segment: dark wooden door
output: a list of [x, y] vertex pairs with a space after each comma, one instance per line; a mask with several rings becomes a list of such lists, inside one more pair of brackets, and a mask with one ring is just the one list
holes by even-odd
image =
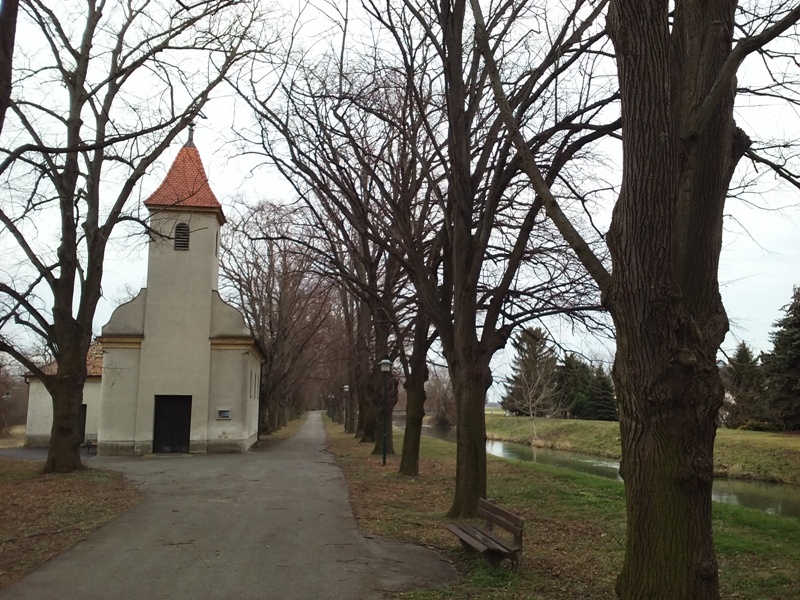
[[185, 453], [189, 452], [191, 421], [191, 396], [166, 396], [156, 395], [155, 400], [153, 448], [153, 453]]

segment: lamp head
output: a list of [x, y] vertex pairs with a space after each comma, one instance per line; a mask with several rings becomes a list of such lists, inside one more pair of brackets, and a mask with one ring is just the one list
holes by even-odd
[[387, 358], [386, 358], [380, 361], [380, 368], [382, 372], [389, 372], [391, 368], [391, 361]]

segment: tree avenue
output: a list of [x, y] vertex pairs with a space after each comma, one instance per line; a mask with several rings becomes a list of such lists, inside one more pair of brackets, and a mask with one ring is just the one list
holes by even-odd
[[[543, 216], [542, 205], [531, 197], [503, 124], [486, 84], [485, 65], [465, 29], [466, 2], [419, 5], [413, 1], [383, 5], [364, 1], [361, 6], [369, 18], [371, 37], [344, 39], [311, 65], [302, 49], [288, 61], [278, 94], [267, 98], [254, 76], [249, 90], [239, 82], [239, 89], [258, 117], [254, 138], [318, 219], [315, 240], [345, 247], [361, 273], [338, 269], [345, 282], [359, 281], [371, 318], [370, 348], [376, 361], [394, 341], [393, 355], [407, 360], [406, 384], [425, 385], [427, 366], [420, 359], [436, 334], [449, 370], [457, 403], [458, 455], [451, 516], [474, 516], [479, 498], [486, 495], [485, 399], [493, 379], [489, 362], [520, 324], [555, 314], [596, 325], [591, 312], [600, 309], [595, 286]], [[575, 179], [570, 163], [590, 163], [585, 151], [596, 138], [618, 128], [618, 120], [585, 126], [614, 99], [592, 79], [580, 82], [568, 103], [548, 93], [549, 68], [561, 74], [581, 71], [590, 56], [562, 62], [553, 48], [532, 75], [519, 62], [527, 44], [534, 44], [536, 21], [542, 16], [535, 2], [497, 6], [496, 32], [508, 45], [508, 63], [518, 68], [519, 99], [549, 115], [545, 123], [531, 117], [531, 141], [551, 183], [567, 194], [570, 189], [589, 194], [595, 182]], [[593, 28], [586, 26], [568, 40], [567, 47], [592, 47], [603, 35], [592, 18]], [[387, 315], [394, 313], [392, 295], [404, 309], [413, 327], [386, 328]], [[423, 413], [409, 411], [416, 432]], [[346, 13], [336, 27], [345, 33], [349, 22]], [[560, 26], [567, 32], [573, 23], [568, 13]]]

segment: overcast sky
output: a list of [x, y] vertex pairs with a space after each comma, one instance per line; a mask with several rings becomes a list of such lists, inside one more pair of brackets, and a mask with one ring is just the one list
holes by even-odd
[[[789, 302], [793, 285], [800, 284], [800, 213], [796, 194], [776, 191], [764, 204], [772, 210], [751, 207], [735, 199], [728, 203], [720, 271], [723, 299], [731, 321], [731, 330], [723, 347], [729, 354], [740, 340], [747, 341], [757, 352], [770, 350], [769, 334], [775, 321], [781, 316], [780, 308]], [[242, 199], [252, 202], [265, 190], [269, 190], [269, 199], [290, 201], [294, 199], [289, 188], [279, 175], [264, 167], [258, 167], [256, 159], [229, 157], [224, 135], [214, 130], [230, 128], [230, 111], [216, 111], [213, 106], [206, 112], [211, 118], [207, 121], [199, 121], [195, 134], [195, 142], [206, 166], [212, 188], [228, 214], [236, 210]], [[107, 262], [104, 288], [105, 298], [99, 307], [96, 322], [97, 332], [108, 319], [125, 286], [137, 288], [144, 286], [146, 278], [146, 248], [143, 239], [123, 237], [119, 231]], [[158, 168], [152, 170], [143, 182], [141, 202], [159, 185], [178, 150], [185, 140], [185, 136], [181, 141], [175, 143]], [[560, 332], [575, 349], [591, 355], [602, 352], [603, 344], [574, 335], [565, 327]], [[494, 365], [500, 369], [510, 358], [507, 352], [497, 358]]]
[[[748, 341], [757, 352], [770, 350], [769, 334], [775, 321], [781, 316], [780, 309], [789, 301], [793, 285], [800, 283], [800, 213], [797, 189], [771, 192], [759, 200], [759, 204], [778, 210], [755, 209], [736, 201], [729, 202], [720, 272], [723, 298], [731, 321], [731, 331], [724, 345], [726, 351], [731, 352], [739, 340]], [[232, 128], [245, 118], [241, 110], [231, 110], [230, 100], [215, 100], [203, 111], [209, 118], [198, 122], [195, 140], [207, 170], [212, 188], [228, 213], [232, 213], [243, 197], [248, 203], [261, 199], [292, 201], [291, 190], [278, 175], [266, 168], [256, 168], [257, 161], [252, 158], [236, 158], [229, 142]], [[95, 322], [96, 334], [108, 319], [126, 287], [137, 289], [146, 283], [146, 246], [142, 237], [126, 237], [130, 231], [119, 228], [115, 233], [105, 267], [104, 298], [99, 305]], [[800, 121], [793, 109], [761, 106], [740, 109], [737, 120], [747, 131], [781, 137], [800, 130]], [[144, 178], [139, 196], [140, 203], [159, 185], [185, 138], [181, 139], [173, 145], [160, 163]], [[574, 348], [591, 356], [604, 353], [602, 344], [575, 336], [566, 328], [560, 334]], [[511, 359], [509, 351], [498, 354], [494, 366], [502, 373]], [[316, 29], [323, 30], [318, 23]]]

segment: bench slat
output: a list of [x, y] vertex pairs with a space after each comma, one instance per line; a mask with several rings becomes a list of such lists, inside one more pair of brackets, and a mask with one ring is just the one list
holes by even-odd
[[478, 504], [478, 509], [499, 517], [516, 527], [522, 529], [524, 526], [524, 518], [511, 512], [506, 510], [491, 502], [480, 497]]
[[504, 529], [510, 533], [516, 538], [522, 537], [523, 532], [523, 528], [514, 525], [505, 519], [493, 514], [485, 513], [479, 509], [478, 516], [485, 519], [485, 520], [498, 526]]
[[479, 552], [483, 553], [490, 549], [484, 544], [462, 528], [462, 527], [447, 524], [446, 528]]
[[514, 542], [507, 540], [495, 535], [490, 531], [471, 525], [461, 525], [473, 537], [480, 540], [488, 547], [499, 552], [509, 553], [515, 552], [520, 549]]

